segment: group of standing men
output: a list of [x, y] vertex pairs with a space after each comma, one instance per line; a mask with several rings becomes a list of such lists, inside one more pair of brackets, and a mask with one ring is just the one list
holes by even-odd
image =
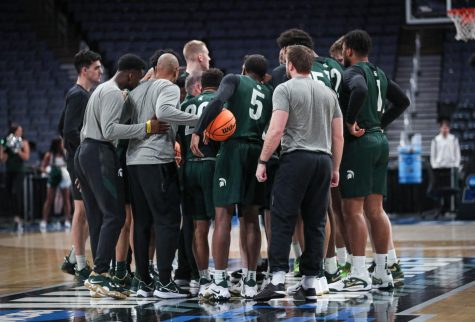
[[[409, 101], [396, 84], [386, 78], [384, 72], [368, 61], [371, 39], [365, 31], [355, 29], [338, 40], [336, 53], [345, 66], [330, 58], [320, 57], [314, 52], [312, 39], [304, 30], [292, 29], [282, 33], [277, 41], [280, 48], [281, 64], [269, 78], [267, 60], [261, 55], [246, 55], [242, 74], [223, 75], [218, 69], [209, 68], [209, 53], [204, 42], [193, 40], [184, 45], [184, 55], [187, 63], [184, 101], [180, 100], [180, 88], [175, 84], [180, 75], [177, 54], [161, 50], [146, 78], [142, 79], [145, 63], [136, 55], [126, 54], [119, 59], [117, 73], [108, 81], [98, 86], [89, 97], [92, 87], [98, 84], [102, 73], [99, 56], [91, 51], [81, 52], [76, 56], [78, 83], [68, 92], [62, 130], [68, 152], [68, 169], [74, 183], [78, 177], [73, 225], [74, 254], [70, 254], [63, 265], [76, 265], [75, 272], [94, 296], [108, 296], [123, 299], [133, 290], [140, 297], [183, 298], [191, 295], [172, 278], [172, 264], [179, 242], [181, 222], [184, 229], [186, 218], [193, 218], [192, 238], [185, 238], [189, 262], [195, 262], [198, 272], [198, 296], [208, 300], [226, 301], [231, 297], [227, 270], [230, 242], [231, 218], [236, 211], [241, 219], [241, 247], [246, 248], [240, 293], [245, 299], [264, 300], [283, 297], [288, 294], [311, 301], [322, 291], [355, 291], [394, 287], [393, 275], [401, 273], [392, 243], [390, 223], [382, 207], [382, 199], [386, 192], [388, 145], [383, 130], [409, 106]], [[220, 144], [209, 140], [203, 132], [224, 107], [236, 117], [237, 129], [230, 139]], [[303, 224], [300, 262], [301, 282], [288, 288], [284, 287], [292, 238], [299, 216]], [[269, 279], [258, 289], [256, 273], [261, 241], [259, 212], [266, 208], [266, 234], [269, 246]], [[344, 277], [334, 258], [335, 243], [326, 229], [327, 215], [333, 236], [340, 234], [352, 258], [350, 273]], [[365, 264], [365, 249], [369, 229], [371, 234], [376, 261], [370, 277]], [[84, 254], [87, 223], [89, 227], [94, 264], [91, 272], [86, 264]], [[208, 269], [209, 250], [208, 232], [213, 219], [212, 253], [215, 267], [213, 276]], [[134, 255], [136, 269], [133, 279], [124, 267], [129, 247]], [[177, 138], [181, 145], [182, 194], [180, 188], [175, 148]], [[118, 140], [129, 140], [125, 154], [117, 155]], [[149, 268], [154, 248], [156, 252], [158, 272]], [[113, 258], [117, 263], [112, 278], [108, 273]], [[393, 103], [390, 109], [385, 106], [386, 98]], [[125, 205], [130, 198], [131, 208]]]

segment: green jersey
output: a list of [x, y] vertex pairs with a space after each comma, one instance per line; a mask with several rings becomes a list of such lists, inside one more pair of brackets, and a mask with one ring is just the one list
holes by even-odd
[[[214, 97], [216, 93], [213, 92], [206, 91], [196, 97], [192, 97], [184, 101], [181, 105], [181, 110], [185, 112], [199, 116], [201, 115], [203, 110]], [[180, 137], [182, 141], [182, 155], [187, 159], [196, 159], [197, 157], [190, 151], [191, 136], [195, 127], [187, 126], [183, 126], [180, 130]], [[207, 146], [202, 142], [200, 142], [199, 149], [201, 150], [205, 157], [216, 157], [216, 154], [219, 148], [219, 143], [215, 141], [210, 140]]]
[[336, 93], [338, 97], [340, 96], [342, 81], [343, 71], [344, 73], [343, 67], [340, 63], [333, 59], [328, 57], [317, 57], [317, 61], [321, 63], [324, 72], [326, 76], [330, 79], [331, 87]]
[[322, 62], [319, 61], [318, 56], [317, 58], [312, 65], [311, 70], [311, 77], [315, 80], [319, 82], [328, 87], [333, 89], [331, 84], [330, 77], [327, 73], [325, 68]]
[[[388, 82], [386, 75], [381, 69], [368, 62], [360, 62], [347, 69], [347, 71], [356, 68], [363, 72], [366, 82], [368, 91], [366, 98], [356, 120], [359, 126], [367, 130], [376, 129], [381, 127], [381, 119], [384, 112], [384, 104], [386, 97]], [[347, 85], [344, 84], [341, 96], [341, 104], [342, 110], [345, 116], [348, 106], [350, 92]]]
[[240, 79], [239, 84], [234, 93], [224, 106], [234, 114], [236, 121], [236, 130], [231, 138], [243, 138], [262, 142], [262, 134], [266, 126], [270, 119], [272, 112], [272, 86], [268, 84], [263, 84], [246, 75], [239, 75]]

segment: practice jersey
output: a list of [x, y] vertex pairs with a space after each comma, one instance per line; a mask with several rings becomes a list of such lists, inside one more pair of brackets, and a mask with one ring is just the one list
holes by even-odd
[[[215, 97], [216, 93], [206, 91], [196, 97], [192, 97], [184, 101], [181, 105], [181, 110], [185, 112], [199, 116], [201, 116], [203, 110], [214, 97]], [[186, 159], [195, 159], [197, 158], [192, 152], [190, 148], [191, 138], [192, 133], [193, 135], [194, 127], [192, 126], [184, 126], [180, 128], [180, 137], [182, 141], [182, 155], [184, 155]], [[200, 139], [199, 148], [204, 155], [204, 157], [215, 157], [219, 148], [219, 143], [210, 139], [209, 142], [206, 146]]]
[[[369, 130], [381, 127], [381, 119], [384, 112], [384, 104], [386, 97], [388, 82], [386, 75], [381, 69], [368, 62], [360, 62], [350, 67], [351, 68], [358, 68], [363, 72], [366, 82], [368, 90], [366, 98], [360, 111], [357, 116], [357, 120], [356, 121], [360, 127]], [[348, 108], [350, 93], [348, 86], [344, 82], [341, 94], [341, 106], [344, 116]]]
[[317, 57], [314, 61], [311, 68], [311, 75], [314, 80], [319, 82], [328, 87], [333, 89], [331, 82], [330, 77], [327, 73], [326, 69], [323, 65], [323, 63], [319, 61]]
[[331, 58], [327, 57], [317, 57], [317, 60], [321, 65], [326, 76], [330, 79], [331, 87], [336, 93], [339, 98], [342, 86], [342, 79], [344, 70], [342, 65], [335, 60]]
[[239, 75], [240, 79], [239, 84], [234, 93], [224, 106], [234, 114], [236, 121], [236, 130], [231, 138], [243, 138], [262, 142], [262, 134], [266, 126], [270, 119], [272, 112], [272, 86], [268, 84], [264, 84], [257, 81], [246, 75]]

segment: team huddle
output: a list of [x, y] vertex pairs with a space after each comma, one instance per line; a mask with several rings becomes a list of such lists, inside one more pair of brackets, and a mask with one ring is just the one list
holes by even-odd
[[[218, 68], [209, 68], [210, 56], [205, 43], [195, 39], [186, 43], [183, 50], [187, 68], [179, 68], [179, 54], [171, 50], [158, 50], [150, 59], [150, 68], [144, 77], [145, 62], [137, 56], [128, 53], [118, 60], [116, 73], [109, 81], [99, 84], [102, 72], [100, 55], [88, 50], [79, 52], [74, 58], [79, 80], [68, 93], [60, 127], [68, 157], [67, 164], [74, 186], [73, 247], [62, 266], [90, 291], [91, 296], [124, 299], [134, 292], [137, 297], [184, 298], [194, 296], [211, 301], [228, 301], [232, 295], [258, 301], [293, 296], [296, 300], [315, 301], [323, 293], [389, 289], [402, 284], [404, 279], [392, 240], [391, 224], [383, 208], [389, 151], [384, 129], [408, 107], [409, 101], [398, 85], [387, 78], [383, 71], [368, 61], [372, 38], [363, 30], [352, 30], [336, 41], [330, 49], [330, 57], [319, 56], [314, 50], [312, 37], [301, 29], [289, 29], [277, 38], [280, 65], [270, 72], [265, 56], [254, 54], [244, 57], [241, 74], [224, 75]], [[231, 221], [234, 214], [239, 216], [241, 270], [227, 273], [231, 236]], [[223, 112], [236, 121], [231, 132], [221, 138], [208, 130], [224, 119]], [[302, 278], [296, 285], [285, 287], [291, 245], [295, 254], [294, 275]], [[261, 214], [268, 246], [268, 262], [261, 259]], [[367, 269], [365, 251], [368, 235], [373, 245], [374, 263]], [[85, 260], [85, 243], [89, 233], [93, 260], [92, 269]], [[178, 249], [178, 268], [174, 273], [172, 264]], [[208, 244], [209, 227], [214, 223], [212, 243]], [[215, 269], [208, 268], [211, 253]], [[129, 269], [133, 257], [136, 272]]]

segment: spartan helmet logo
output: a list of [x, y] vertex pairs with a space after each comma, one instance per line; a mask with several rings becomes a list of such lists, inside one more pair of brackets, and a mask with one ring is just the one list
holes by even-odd
[[226, 179], [222, 178], [221, 178], [218, 179], [219, 183], [219, 187], [221, 188], [226, 186]]
[[347, 174], [346, 176], [347, 180], [353, 179], [354, 177], [354, 172], [351, 170], [347, 170]]
[[118, 175], [119, 177], [123, 177], [123, 170], [121, 167], [118, 171]]

